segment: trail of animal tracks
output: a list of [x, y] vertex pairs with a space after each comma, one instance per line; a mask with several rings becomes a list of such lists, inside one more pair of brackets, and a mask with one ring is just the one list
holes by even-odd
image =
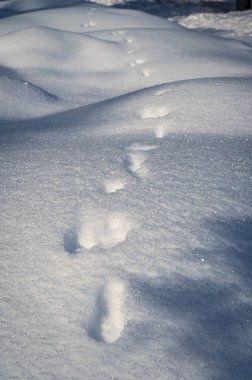
[[0, 83], [1, 223], [0, 230], [1, 256], [0, 285], [1, 301], [0, 338], [2, 343], [0, 374], [1, 379], [167, 379], [172, 380], [251, 379], [251, 246], [251, 144], [252, 54], [249, 42], [188, 30], [166, 20], [139, 12], [78, 3], [73, 6], [50, 6], [45, 0], [40, 2], [40, 8], [28, 12], [13, 0], [0, 22]]

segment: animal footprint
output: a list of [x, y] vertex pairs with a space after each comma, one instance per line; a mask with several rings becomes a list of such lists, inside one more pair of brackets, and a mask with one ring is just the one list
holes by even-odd
[[130, 44], [132, 44], [134, 41], [134, 39], [130, 37], [126, 37], [125, 41]]
[[156, 148], [156, 145], [148, 144], [133, 143], [130, 147], [126, 148], [131, 152], [128, 152], [126, 160], [126, 168], [130, 173], [142, 178], [143, 178], [147, 177], [148, 173], [148, 169], [145, 163], [146, 159], [146, 155], [144, 152], [152, 150]]
[[106, 249], [113, 247], [125, 240], [128, 234], [134, 227], [134, 223], [128, 215], [122, 212], [113, 212], [109, 211], [99, 210], [99, 212], [88, 215], [82, 219], [81, 219], [77, 228], [77, 238], [78, 246], [89, 250], [90, 249], [97, 246]]
[[157, 119], [162, 118], [166, 116], [170, 113], [165, 107], [151, 107], [144, 110], [143, 111], [141, 115], [141, 118], [144, 119]]
[[158, 96], [160, 96], [167, 93], [167, 89], [161, 89], [157, 91], [155, 95]]
[[150, 77], [151, 73], [151, 71], [147, 69], [143, 69], [141, 72], [143, 76], [147, 78], [148, 77]]
[[169, 128], [168, 126], [160, 125], [161, 126], [157, 126], [154, 130], [154, 133], [157, 138], [163, 138], [168, 132]]
[[115, 178], [113, 179], [108, 179], [104, 180], [103, 187], [104, 191], [107, 193], [114, 193], [119, 190], [123, 189], [127, 182], [126, 181], [126, 180], [119, 178]]
[[129, 63], [130, 68], [131, 67], [135, 67], [135, 66], [143, 64], [145, 61], [146, 60], [141, 59], [137, 59], [134, 61]]
[[114, 31], [113, 30], [112, 35], [116, 36], [123, 35], [127, 32], [120, 30], [118, 31]]
[[129, 65], [129, 67], [134, 68], [136, 66], [135, 62], [131, 62], [127, 65]]
[[96, 22], [92, 21], [91, 20], [88, 24], [89, 27], [93, 27], [97, 25]]
[[137, 60], [135, 61], [137, 65], [140, 65], [144, 63], [146, 61], [144, 59], [138, 58], [139, 59], [135, 59]]
[[152, 144], [147, 145], [136, 143], [132, 144], [128, 149], [134, 151], [147, 151], [152, 150], [156, 148], [156, 145], [150, 145]]
[[147, 176], [148, 172], [148, 170], [145, 164], [146, 158], [145, 154], [142, 152], [137, 151], [133, 151], [128, 153], [126, 161], [126, 167], [129, 172], [140, 177], [144, 178]]
[[111, 277], [107, 280], [100, 291], [98, 293], [96, 299], [96, 306], [93, 314], [91, 319], [89, 331], [90, 335], [97, 340], [106, 343], [110, 344], [116, 341], [121, 335], [124, 329], [125, 325], [124, 305], [126, 297], [126, 287], [123, 281], [118, 278]]

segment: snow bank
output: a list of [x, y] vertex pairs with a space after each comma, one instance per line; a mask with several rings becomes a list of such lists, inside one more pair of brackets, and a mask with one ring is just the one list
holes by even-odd
[[223, 34], [225, 36], [229, 36], [231, 37], [236, 36], [240, 37], [245, 36], [252, 36], [252, 11], [251, 10], [247, 11], [240, 12], [218, 13], [200, 13], [192, 14], [188, 16], [183, 16], [175, 17], [175, 20], [180, 24], [185, 27], [193, 29], [202, 29], [211, 30], [214, 32], [219, 31], [219, 34]]
[[[30, 82], [28, 82], [23, 78], [16, 75], [14, 71], [5, 69], [0, 67], [0, 87], [5, 90], [0, 92], [0, 101], [1, 105], [0, 118], [6, 121], [11, 121], [25, 119], [29, 119], [55, 113], [60, 111], [61, 107], [60, 101], [55, 95], [48, 92]], [[29, 104], [29, 107], [26, 105]]]

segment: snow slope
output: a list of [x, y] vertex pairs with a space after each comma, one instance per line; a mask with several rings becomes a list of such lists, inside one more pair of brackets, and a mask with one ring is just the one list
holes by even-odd
[[249, 380], [252, 374], [251, 357], [251, 242], [252, 210], [251, 199], [252, 51], [247, 39], [238, 40], [185, 29], [173, 22], [133, 10], [118, 9], [69, 1], [62, 5], [44, 0], [39, 2], [41, 9], [29, 10], [27, 0], [22, 7], [16, 0], [1, 6], [5, 17], [0, 20], [0, 138], [1, 218], [0, 233], [1, 255], [0, 280], [1, 307], [0, 330], [0, 378], [5, 379], [129, 379]]

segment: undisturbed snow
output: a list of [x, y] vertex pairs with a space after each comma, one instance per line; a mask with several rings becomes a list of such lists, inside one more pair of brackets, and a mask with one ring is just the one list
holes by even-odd
[[252, 347], [251, 318], [251, 245], [252, 209], [251, 205], [252, 57], [250, 32], [224, 38], [222, 32], [202, 32], [187, 29], [171, 21], [129, 9], [119, 9], [70, 0], [62, 2], [41, 0], [36, 4], [11, 0], [1, 5], [0, 36], [0, 152], [1, 199], [0, 340], [0, 379], [129, 379], [250, 380], [252, 375], [251, 354]]

